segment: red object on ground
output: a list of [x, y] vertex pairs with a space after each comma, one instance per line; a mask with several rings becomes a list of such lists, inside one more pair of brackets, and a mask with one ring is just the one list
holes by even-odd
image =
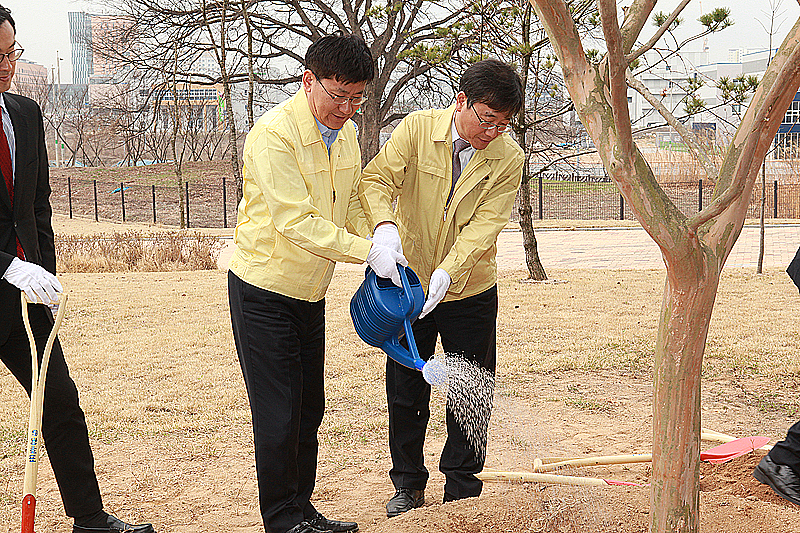
[[34, 533], [34, 527], [35, 509], [36, 499], [32, 494], [28, 494], [23, 498], [22, 507], [22, 520], [21, 533]]
[[701, 461], [707, 461], [713, 464], [723, 463], [740, 456], [753, 451], [765, 445], [770, 441], [769, 437], [761, 436], [754, 436], [740, 438], [709, 449], [700, 454]]

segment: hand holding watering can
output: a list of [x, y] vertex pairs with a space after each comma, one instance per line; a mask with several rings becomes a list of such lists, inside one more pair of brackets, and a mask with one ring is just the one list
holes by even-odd
[[[446, 371], [441, 364], [427, 363], [420, 358], [414, 338], [411, 324], [421, 313], [425, 300], [425, 295], [419, 279], [412, 269], [406, 266], [396, 265], [403, 287], [396, 286], [389, 279], [378, 276], [372, 268], [367, 268], [364, 281], [351, 299], [350, 310], [354, 326], [360, 338], [369, 345], [381, 348], [393, 360], [409, 368], [422, 371], [425, 379], [430, 384], [437, 385], [446, 383]], [[405, 334], [408, 350], [400, 344], [401, 330]]]

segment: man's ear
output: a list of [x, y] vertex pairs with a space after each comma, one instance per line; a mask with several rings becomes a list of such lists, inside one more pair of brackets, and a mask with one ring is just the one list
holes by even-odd
[[303, 88], [306, 93], [310, 92], [311, 88], [315, 79], [313, 73], [309, 70], [305, 70], [302, 76], [302, 82]]
[[466, 105], [467, 98], [466, 94], [462, 91], [461, 91], [457, 93], [456, 98], [456, 110], [461, 112]]

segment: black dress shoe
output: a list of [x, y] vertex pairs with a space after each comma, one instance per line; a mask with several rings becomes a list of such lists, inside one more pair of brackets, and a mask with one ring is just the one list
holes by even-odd
[[152, 524], [142, 524], [136, 525], [128, 524], [109, 514], [107, 520], [107, 525], [102, 527], [90, 527], [73, 525], [73, 533], [155, 533]]
[[328, 531], [335, 533], [341, 533], [346, 532], [353, 533], [358, 531], [358, 524], [354, 522], [351, 522], [332, 520], [325, 518], [321, 513], [317, 512], [313, 517], [306, 520], [309, 525], [319, 530]]
[[795, 504], [800, 505], [800, 476], [790, 467], [786, 465], [776, 464], [767, 454], [759, 463], [753, 472], [753, 476], [759, 481], [770, 486], [776, 494]]
[[387, 514], [388, 517], [394, 517], [409, 510], [421, 507], [424, 503], [424, 490], [401, 488], [395, 494], [386, 504]]
[[285, 533], [331, 533], [330, 530], [319, 529], [312, 526], [306, 521], [302, 521], [290, 529]]

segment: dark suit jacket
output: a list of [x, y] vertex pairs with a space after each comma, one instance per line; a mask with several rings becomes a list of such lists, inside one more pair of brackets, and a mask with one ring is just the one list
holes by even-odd
[[794, 258], [787, 269], [787, 272], [794, 283], [800, 290], [800, 249], [799, 247]]
[[[40, 265], [55, 275], [55, 258], [54, 237], [51, 221], [49, 166], [44, 137], [43, 119], [39, 106], [31, 99], [6, 92], [2, 94], [14, 127], [16, 156], [15, 169], [14, 204], [12, 213], [10, 198], [4, 180], [0, 185], [0, 273], [4, 273], [16, 254], [16, 237], [20, 241], [27, 260]], [[6, 281], [0, 279], [0, 345], [6, 341], [12, 321], [20, 315], [20, 291]]]

